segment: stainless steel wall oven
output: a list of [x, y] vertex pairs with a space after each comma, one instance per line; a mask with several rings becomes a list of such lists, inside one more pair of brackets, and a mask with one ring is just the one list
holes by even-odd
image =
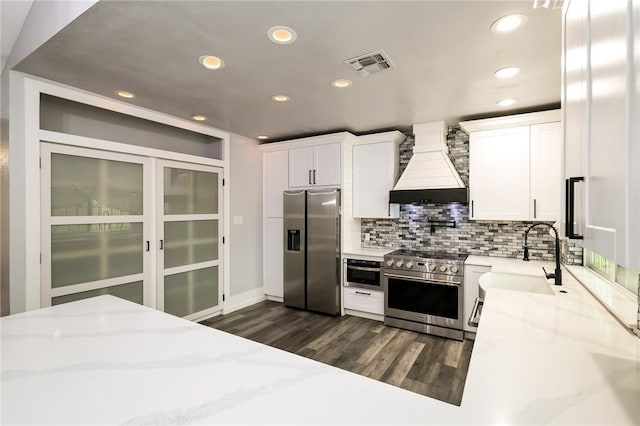
[[381, 262], [377, 261], [351, 259], [347, 258], [345, 262], [346, 266], [346, 277], [345, 286], [350, 287], [362, 288], [372, 290], [382, 291]]

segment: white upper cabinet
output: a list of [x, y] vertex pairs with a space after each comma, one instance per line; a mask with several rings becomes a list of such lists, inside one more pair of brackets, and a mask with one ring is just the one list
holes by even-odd
[[640, 113], [639, 79], [640, 5], [638, 0], [569, 0], [564, 3], [563, 20], [565, 42], [563, 49], [564, 83], [562, 94], [562, 102], [565, 113], [563, 123], [567, 144], [565, 148], [565, 177], [584, 176], [585, 197], [575, 200], [585, 212], [584, 239], [581, 244], [586, 248], [606, 257], [615, 263], [636, 270], [640, 270], [640, 226], [637, 219], [640, 215], [640, 174], [638, 167], [640, 160], [640, 131], [637, 117]]
[[314, 147], [314, 172], [313, 181], [314, 185], [331, 185], [336, 186], [341, 184], [341, 143], [335, 143], [333, 144], [329, 144], [319, 145]]
[[362, 136], [358, 138], [360, 144], [353, 146], [353, 218], [399, 218], [399, 204], [389, 205], [389, 193], [393, 188], [398, 178], [399, 160], [399, 145], [406, 137], [399, 132], [395, 131], [378, 134]]
[[591, 0], [590, 5], [590, 90], [591, 97], [590, 108], [590, 137], [587, 141], [588, 154], [586, 171], [587, 207], [587, 218], [584, 246], [618, 263], [625, 263], [626, 215], [627, 211], [625, 193], [629, 137], [628, 131], [627, 102], [628, 98], [627, 65], [628, 65], [626, 0], [609, 0], [605, 2]]
[[313, 181], [314, 157], [314, 147], [305, 147], [301, 148], [290, 149], [288, 152], [289, 174], [289, 181], [288, 183], [290, 187], [300, 187], [311, 186]]
[[470, 212], [471, 219], [478, 220], [527, 220], [529, 216], [529, 126], [472, 132], [470, 136], [470, 197], [471, 201]]
[[562, 188], [563, 179], [562, 172], [562, 128], [560, 122], [535, 125], [530, 126], [530, 184], [531, 192], [530, 219], [545, 221], [557, 221], [561, 218]]
[[470, 196], [470, 219], [475, 220], [523, 220], [556, 221], [560, 219], [561, 212], [563, 180], [562, 175], [562, 139], [559, 109], [541, 112], [462, 122], [461, 126], [470, 134], [470, 174], [469, 178]]
[[265, 152], [263, 157], [264, 177], [264, 184], [263, 188], [265, 212], [265, 217], [275, 218], [279, 218], [283, 217], [283, 191], [288, 190], [288, 168], [289, 162], [288, 151], [285, 150], [281, 151]]
[[326, 186], [339, 186], [341, 182], [341, 143], [332, 143], [307, 147], [291, 149], [289, 151], [289, 186], [293, 188], [295, 187]]

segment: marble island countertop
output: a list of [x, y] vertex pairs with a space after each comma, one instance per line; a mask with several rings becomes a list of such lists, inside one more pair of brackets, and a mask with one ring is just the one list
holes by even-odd
[[[569, 273], [562, 288], [553, 286], [554, 296], [491, 288], [487, 293], [460, 408], [354, 374], [112, 297], [104, 296], [2, 318], [2, 424], [349, 424], [530, 425], [545, 424], [640, 425], [640, 340], [619, 324]], [[514, 263], [503, 268], [522, 272]]]

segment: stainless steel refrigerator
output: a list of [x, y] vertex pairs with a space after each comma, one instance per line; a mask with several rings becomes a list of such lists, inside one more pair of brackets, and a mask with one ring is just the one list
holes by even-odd
[[284, 192], [284, 302], [287, 306], [335, 315], [340, 314], [340, 189], [326, 189], [324, 190], [301, 190]]

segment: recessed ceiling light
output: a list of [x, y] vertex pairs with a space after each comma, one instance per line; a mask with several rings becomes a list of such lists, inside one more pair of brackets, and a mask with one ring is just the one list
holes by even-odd
[[125, 98], [130, 99], [135, 97], [135, 94], [132, 93], [124, 90], [117, 90], [116, 93], [119, 96]]
[[206, 119], [206, 117], [202, 115], [192, 115], [191, 118], [196, 121], [205, 121]]
[[280, 44], [291, 44], [296, 40], [297, 36], [296, 32], [292, 29], [288, 27], [284, 26], [274, 26], [269, 29], [267, 33], [269, 39], [275, 43]]
[[506, 98], [497, 102], [497, 105], [501, 107], [507, 107], [512, 105], [516, 103], [516, 100], [512, 98]]
[[268, 136], [264, 135], [260, 135], [256, 137], [259, 139], [262, 140], [268, 139]]
[[337, 79], [339, 80], [335, 80], [331, 83], [332, 85], [333, 86], [337, 88], [344, 88], [348, 87], [352, 85], [352, 81], [347, 79]]
[[520, 73], [520, 68], [516, 67], [506, 67], [496, 70], [494, 74], [496, 76], [495, 77], [504, 79], [509, 78], [510, 78]]
[[290, 97], [286, 95], [273, 95], [272, 98], [272, 100], [279, 102], [284, 102], [290, 100]]
[[220, 69], [224, 67], [224, 61], [220, 58], [216, 56], [206, 55], [204, 55], [199, 57], [199, 62], [206, 68], [212, 70], [216, 70]]
[[491, 30], [495, 33], [507, 33], [513, 31], [527, 22], [527, 16], [520, 14], [512, 14], [500, 18], [494, 22], [491, 26]]

